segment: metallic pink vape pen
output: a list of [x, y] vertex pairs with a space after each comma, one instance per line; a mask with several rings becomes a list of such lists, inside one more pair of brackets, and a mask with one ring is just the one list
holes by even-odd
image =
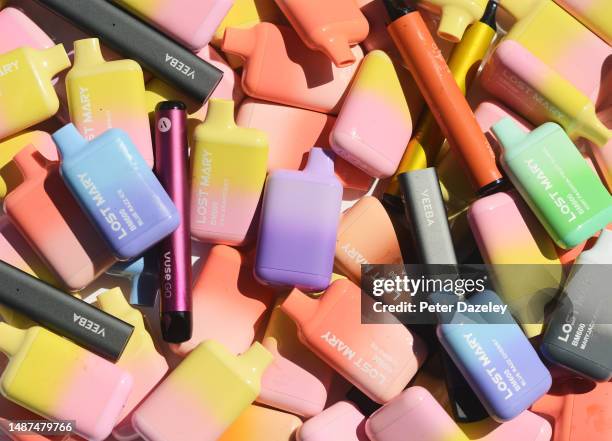
[[178, 343], [190, 340], [192, 333], [191, 300], [191, 246], [189, 216], [189, 193], [187, 180], [188, 168], [188, 153], [186, 107], [181, 101], [165, 101], [157, 105], [155, 117], [155, 173], [177, 208], [182, 220], [178, 228], [159, 245], [159, 252], [161, 327], [164, 340], [173, 343]]

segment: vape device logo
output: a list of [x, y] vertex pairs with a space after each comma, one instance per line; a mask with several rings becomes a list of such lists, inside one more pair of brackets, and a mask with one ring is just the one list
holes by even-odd
[[159, 119], [158, 124], [158, 130], [163, 133], [167, 132], [171, 129], [172, 125], [171, 121], [168, 117], [163, 117]]
[[427, 225], [428, 227], [434, 224], [435, 213], [431, 204], [431, 200], [429, 192], [429, 189], [425, 189], [420, 196], [422, 196], [421, 201], [423, 207], [425, 219], [427, 220]]
[[[473, 350], [475, 355], [487, 374], [500, 392], [506, 393], [504, 399], [507, 400], [513, 396], [513, 392], [504, 379], [501, 374], [497, 372], [497, 367], [494, 366], [486, 369], [491, 363], [491, 360], [484, 349], [473, 335], [472, 333], [462, 335], [465, 339], [469, 348]], [[499, 350], [501, 354], [503, 350], [495, 339], [491, 341]], [[514, 385], [515, 389], [520, 389], [519, 385]], [[508, 364], [511, 365], [511, 360], [507, 359]], [[508, 369], [504, 372], [508, 377]]]
[[202, 224], [206, 224], [208, 221], [208, 207], [209, 203], [208, 198], [209, 194], [208, 189], [210, 185], [210, 181], [212, 172], [212, 154], [206, 150], [204, 150], [202, 155], [201, 166], [201, 175], [199, 181], [197, 201], [197, 223]]
[[346, 358], [351, 361], [357, 353], [353, 350], [341, 340], [329, 331], [324, 334], [320, 337], [323, 339], [333, 348], [334, 348]]
[[172, 263], [172, 259], [171, 252], [167, 251], [164, 255], [163, 268], [163, 293], [164, 297], [168, 299], [172, 297], [172, 269], [171, 265]]
[[367, 260], [356, 248], [352, 247], [350, 243], [348, 243], [341, 247], [341, 248], [346, 254], [347, 256], [353, 260], [358, 264], [361, 264], [366, 265], [370, 263]]
[[170, 64], [174, 68], [189, 78], [195, 79], [195, 70], [189, 66], [180, 61], [176, 58], [167, 53], [166, 52], [165, 62]]
[[0, 66], [0, 77], [2, 77], [11, 73], [19, 69], [19, 63], [16, 59], [16, 61], [10, 62]]
[[[84, 124], [93, 124], [93, 117], [91, 101], [89, 89], [81, 86], [79, 89], [79, 97], [81, 105], [81, 109], [83, 121]], [[95, 137], [94, 130], [92, 127], [86, 127], [86, 126], [82, 128], [83, 130], [83, 134], [87, 140], [91, 140]]]
[[78, 324], [77, 325], [81, 327], [105, 338], [105, 329], [98, 324], [80, 315], [73, 313], [73, 322]]

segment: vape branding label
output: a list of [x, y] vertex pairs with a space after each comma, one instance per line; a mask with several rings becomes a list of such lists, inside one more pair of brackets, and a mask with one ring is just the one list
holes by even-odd
[[421, 195], [421, 202], [424, 212], [424, 216], [427, 222], [428, 227], [435, 223], [435, 213], [433, 207], [431, 203], [432, 202], [429, 193], [429, 189], [425, 189]]
[[206, 150], [203, 150], [200, 165], [200, 176], [197, 194], [197, 216], [196, 223], [201, 224], [207, 224], [209, 216], [209, 200], [212, 169], [212, 153]]
[[167, 53], [164, 61], [187, 77], [195, 80], [195, 70], [189, 66], [185, 64], [175, 57]]
[[19, 70], [19, 62], [20, 61], [17, 60], [10, 62], [0, 66], [0, 77], [2, 77]]
[[91, 99], [89, 89], [85, 87], [79, 86], [79, 99], [81, 106], [82, 123], [80, 128], [83, 135], [87, 140], [91, 140], [95, 137], [94, 128], [92, 127], [85, 126], [85, 124], [93, 124], [93, 116]]
[[367, 361], [354, 350], [339, 338], [331, 332], [328, 331], [320, 336], [329, 346], [333, 348], [347, 360], [351, 362], [359, 370], [367, 375], [371, 379], [377, 382], [378, 384], [383, 385], [387, 382], [387, 377], [380, 371], [384, 370], [392, 374], [393, 368], [390, 363], [391, 357], [374, 343], [370, 345], [374, 355], [369, 362]]
[[341, 249], [347, 256], [353, 260], [358, 264], [362, 264], [365, 265], [369, 264], [369, 261], [354, 247], [349, 243], [347, 243], [341, 247]]
[[163, 256], [163, 281], [162, 288], [164, 297], [168, 299], [172, 297], [172, 256], [171, 251], [166, 251]]
[[105, 329], [98, 324], [89, 319], [75, 313], [73, 313], [73, 322], [77, 324], [77, 325], [81, 327], [105, 338]]

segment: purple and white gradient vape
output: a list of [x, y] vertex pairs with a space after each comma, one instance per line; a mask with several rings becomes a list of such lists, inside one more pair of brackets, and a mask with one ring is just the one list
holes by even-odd
[[179, 227], [159, 244], [159, 252], [161, 327], [164, 340], [173, 343], [179, 343], [189, 340], [192, 334], [192, 325], [191, 310], [192, 306], [191, 279], [191, 247], [189, 217], [188, 162], [187, 123], [186, 106], [180, 101], [165, 101], [157, 105], [155, 117], [155, 173], [179, 212], [181, 220]]

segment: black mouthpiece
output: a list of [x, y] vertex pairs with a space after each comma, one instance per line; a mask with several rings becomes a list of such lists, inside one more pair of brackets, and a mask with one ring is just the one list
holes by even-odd
[[405, 4], [404, 0], [383, 0], [384, 4], [386, 8], [391, 21], [394, 21], [412, 12], [416, 11], [415, 7]]
[[497, 0], [490, 0], [487, 5], [484, 13], [480, 21], [481, 22], [488, 25], [495, 31], [497, 31], [496, 16], [498, 5]]

